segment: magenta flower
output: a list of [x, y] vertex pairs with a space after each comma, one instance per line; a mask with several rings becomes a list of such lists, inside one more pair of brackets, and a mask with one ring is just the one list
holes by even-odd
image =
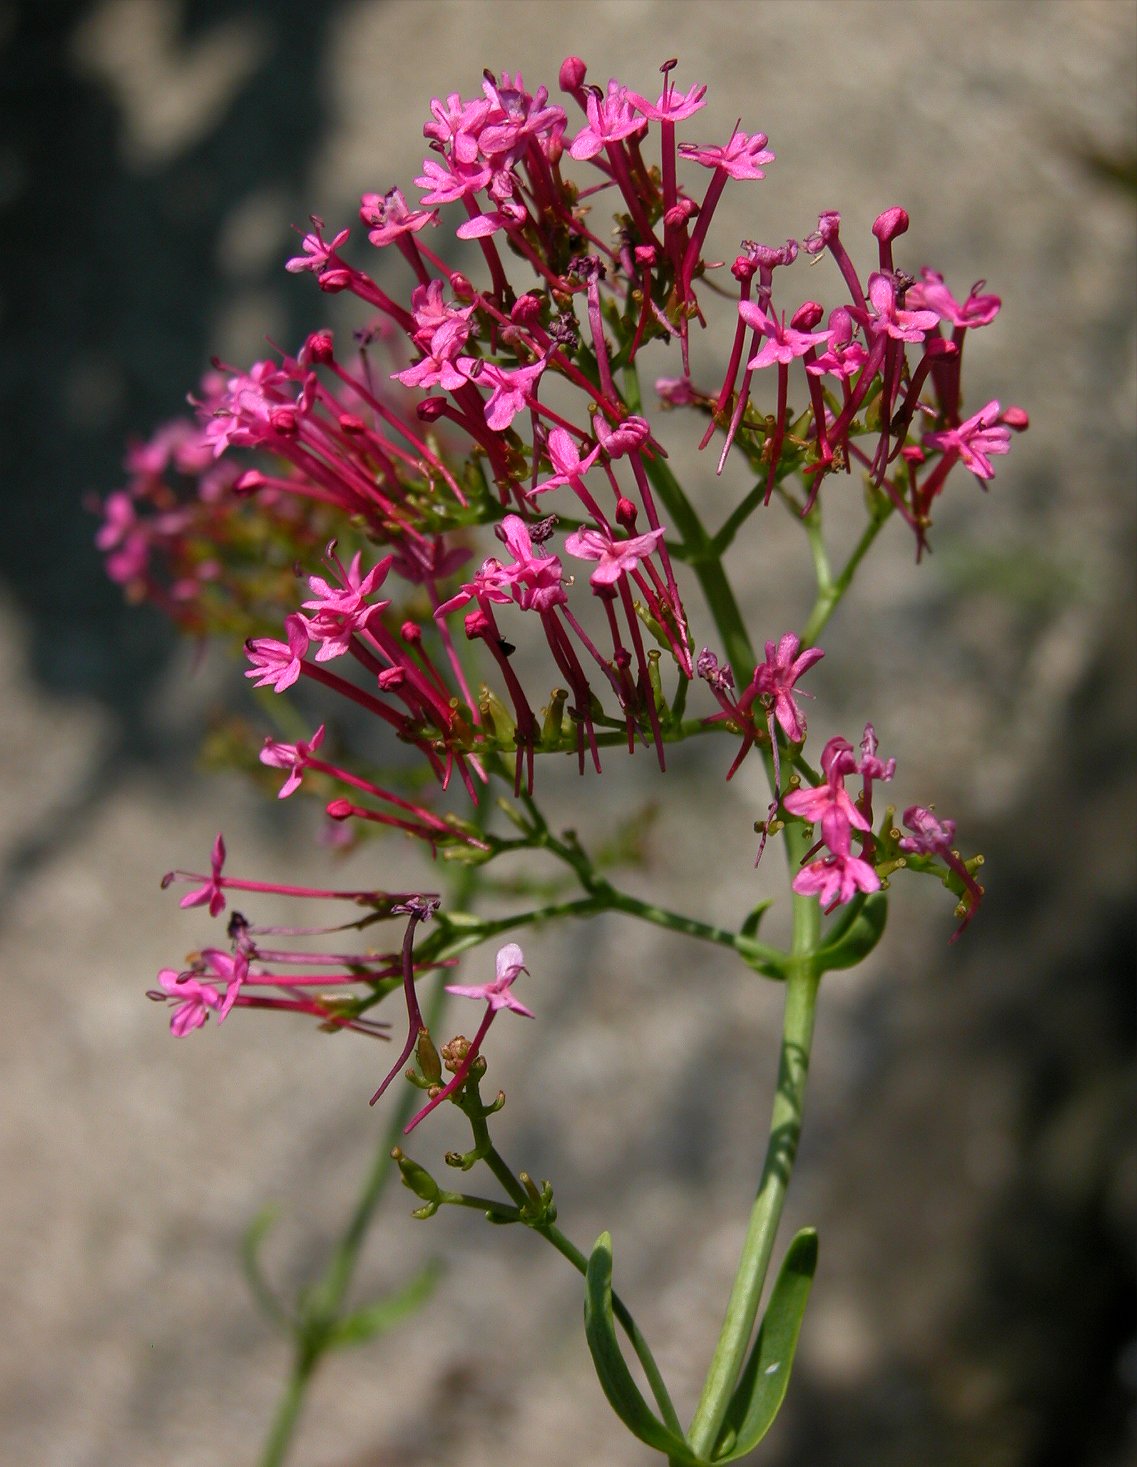
[[309, 638], [322, 644], [316, 654], [316, 662], [324, 662], [348, 653], [354, 632], [365, 630], [391, 604], [387, 599], [371, 602], [367, 599], [385, 579], [394, 560], [390, 554], [378, 562], [364, 575], [361, 571], [361, 552], [356, 552], [349, 567], [345, 567], [335, 553], [335, 541], [327, 547], [326, 560], [338, 573], [338, 584], [317, 576], [309, 577], [308, 586], [315, 594], [315, 599], [303, 602], [302, 607], [316, 614], [306, 622], [306, 631]]
[[201, 956], [225, 986], [225, 994], [218, 1010], [218, 1024], [225, 1019], [236, 1002], [241, 986], [249, 978], [249, 956], [243, 949], [231, 954], [218, 949], [210, 948], [203, 950]]
[[973, 285], [965, 302], [961, 305], [953, 296], [944, 283], [942, 275], [924, 266], [921, 272], [921, 281], [910, 287], [906, 297], [909, 306], [918, 309], [929, 309], [956, 328], [979, 327], [990, 323], [998, 313], [1002, 303], [997, 295], [980, 293], [985, 282], [981, 281]]
[[298, 680], [304, 656], [310, 644], [308, 624], [299, 612], [287, 615], [284, 624], [287, 637], [286, 643], [267, 638], [252, 638], [245, 643], [246, 655], [253, 665], [244, 676], [256, 679], [254, 687], [272, 686], [277, 693], [283, 692]]
[[517, 604], [524, 610], [548, 611], [565, 601], [562, 566], [558, 556], [541, 556], [535, 552], [529, 528], [519, 516], [511, 514], [505, 517], [499, 528], [499, 536], [514, 557], [514, 564], [503, 568], [504, 579], [512, 586]]
[[213, 846], [211, 856], [211, 875], [204, 885], [188, 893], [180, 900], [179, 907], [188, 908], [207, 904], [210, 915], [215, 917], [225, 908], [226, 902], [221, 883], [221, 874], [226, 855], [226, 849], [222, 834], [218, 833]]
[[817, 332], [802, 332], [786, 326], [784, 311], [780, 324], [776, 317], [768, 316], [756, 303], [741, 301], [738, 307], [739, 316], [752, 328], [767, 338], [761, 348], [747, 363], [748, 369], [757, 370], [776, 363], [787, 365], [797, 357], [805, 355], [811, 348], [829, 341], [834, 334], [832, 330]]
[[955, 823], [949, 819], [939, 820], [931, 809], [913, 805], [904, 811], [903, 823], [914, 834], [901, 838], [898, 844], [901, 850], [912, 854], [938, 856], [959, 879], [965, 890], [964, 900], [955, 912], [962, 919], [950, 941], [955, 942], [968, 925], [978, 908], [984, 895], [984, 889], [974, 878], [962, 859], [954, 849]]
[[312, 216], [313, 231], [302, 238], [302, 255], [290, 258], [285, 265], [286, 270], [293, 273], [308, 271], [321, 275], [329, 269], [339, 248], [348, 239], [350, 231], [346, 229], [338, 232], [329, 243], [323, 239], [324, 221], [316, 216]]
[[787, 738], [792, 742], [801, 742], [805, 736], [805, 722], [796, 703], [795, 684], [824, 654], [820, 648], [811, 648], [799, 654], [800, 640], [795, 634], [785, 634], [776, 644], [771, 641], [765, 644], [765, 662], [756, 669], [752, 688], [771, 705], [776, 718]]
[[301, 784], [302, 774], [312, 755], [321, 745], [325, 732], [325, 725], [321, 724], [308, 741], [299, 741], [293, 745], [266, 738], [259, 756], [260, 762], [268, 766], [289, 770], [288, 777], [277, 794], [280, 799], [290, 796]]
[[880, 272], [875, 272], [869, 277], [868, 298], [875, 314], [867, 318], [867, 326], [875, 335], [883, 332], [893, 339], [911, 343], [922, 342], [927, 332], [938, 326], [939, 317], [935, 310], [908, 309], [898, 305], [896, 286], [892, 278]]
[[456, 364], [472, 382], [491, 384], [491, 394], [485, 405], [484, 414], [487, 426], [496, 432], [502, 432], [510, 426], [516, 416], [523, 411], [533, 394], [533, 388], [545, 369], [546, 361], [542, 359], [527, 366], [507, 369], [485, 359], [461, 357]]
[[726, 145], [702, 147], [690, 144], [680, 144], [679, 154], [705, 167], [722, 170], [724, 174], [737, 180], [759, 180], [764, 178], [764, 166], [776, 160], [774, 153], [767, 150], [768, 136], [761, 132], [750, 135], [735, 130]]
[[609, 79], [607, 96], [601, 96], [596, 89], [588, 91], [586, 102], [587, 124], [575, 137], [569, 149], [571, 156], [578, 161], [585, 161], [597, 155], [605, 146], [643, 132], [647, 126], [646, 118], [637, 112], [637, 96], [614, 79]]
[[222, 996], [215, 987], [202, 983], [190, 973], [180, 974], [176, 969], [164, 968], [157, 975], [164, 994], [152, 994], [156, 998], [167, 996], [174, 1000], [169, 1028], [175, 1037], [182, 1037], [204, 1025], [211, 1012], [216, 1012], [222, 1006]]
[[981, 480], [989, 480], [995, 475], [989, 456], [1008, 454], [1010, 446], [1010, 429], [1000, 421], [1000, 405], [998, 400], [991, 400], [976, 414], [955, 428], [925, 435], [923, 441], [928, 446], [941, 449], [944, 453], [957, 455], [971, 472]]
[[383, 247], [405, 234], [418, 232], [428, 223], [437, 225], [437, 212], [430, 210], [410, 210], [400, 189], [392, 188], [384, 195], [366, 193], [360, 199], [360, 219], [370, 227], [369, 242], [377, 247]]
[[880, 889], [880, 879], [871, 865], [846, 851], [835, 853], [810, 863], [793, 880], [791, 888], [800, 895], [817, 895], [826, 913], [848, 902], [858, 891], [869, 893]]
[[485, 999], [492, 1011], [507, 1008], [524, 1016], [535, 1017], [533, 1013], [511, 994], [511, 986], [520, 972], [529, 972], [524, 963], [524, 955], [519, 945], [510, 943], [503, 946], [496, 955], [495, 979], [482, 985], [446, 985], [446, 992], [474, 999]]
[[625, 540], [616, 540], [610, 533], [593, 528], [583, 528], [569, 535], [565, 542], [565, 551], [579, 559], [600, 562], [590, 576], [590, 584], [595, 588], [611, 587], [625, 574], [637, 568], [641, 559], [651, 555], [664, 533], [663, 527]]
[[856, 769], [851, 746], [846, 739], [838, 737], [828, 741], [822, 757], [822, 767], [826, 774], [826, 781], [820, 786], [800, 789], [785, 796], [782, 803], [787, 811], [811, 823], [820, 823], [824, 842], [834, 852], [849, 848], [851, 827], [866, 832], [870, 827], [869, 822], [853, 803], [844, 787], [844, 776]]

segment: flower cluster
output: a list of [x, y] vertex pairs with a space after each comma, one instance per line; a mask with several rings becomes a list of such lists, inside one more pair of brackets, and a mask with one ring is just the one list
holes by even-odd
[[[706, 100], [702, 84], [680, 92], [668, 61], [656, 101], [615, 80], [593, 87], [580, 59], [566, 59], [558, 80], [579, 119], [517, 76], [485, 74], [480, 96], [434, 98], [417, 200], [397, 189], [362, 196], [359, 214], [378, 265], [371, 271], [349, 249], [350, 231], [313, 218], [286, 270], [310, 276], [322, 293], [354, 296], [364, 312], [350, 347], [319, 328], [296, 351], [242, 370], [215, 363], [193, 399], [194, 419], [166, 427], [128, 457], [128, 485], [106, 498], [99, 538], [112, 577], [195, 630], [241, 635], [253, 684], [282, 694], [303, 680], [363, 710], [422, 757], [435, 791], [410, 799], [385, 787], [371, 760], [330, 757], [324, 724], [296, 743], [267, 737], [259, 758], [286, 775], [278, 794], [289, 797], [312, 774], [332, 819], [397, 828], [438, 848], [486, 854], [480, 828], [435, 803], [451, 787], [477, 806], [495, 776], [531, 795], [538, 755], [563, 754], [599, 773], [606, 748], [648, 746], [663, 770], [669, 741], [723, 729], [742, 738], [727, 779], [757, 746], [772, 772], [771, 812], [819, 825], [825, 850], [795, 875], [794, 890], [818, 896], [826, 911], [877, 890], [887, 861], [938, 863], [974, 907], [981, 890], [951, 844], [953, 828], [912, 806], [900, 846], [872, 834], [871, 784], [892, 778], [869, 725], [858, 757], [843, 738], [826, 744], [817, 786], [801, 787], [806, 726], [796, 685], [823, 652], [793, 631], [769, 641], [755, 666], [738, 634], [724, 660], [695, 640], [680, 578], [697, 582], [724, 643], [723, 586], [707, 568], [775, 496], [809, 524], [856, 467], [872, 487], [870, 515], [902, 517], [924, 551], [935, 502], [959, 462], [985, 486], [1026, 415], [995, 400], [964, 418], [961, 371], [967, 334], [993, 321], [1001, 302], [980, 283], [958, 297], [930, 267], [910, 274], [896, 257], [909, 217], [895, 206], [875, 218], [872, 270], [859, 270], [832, 211], [801, 239], [774, 246], [747, 240], [718, 279], [704, 251], [727, 182], [759, 182], [775, 159], [764, 132], [735, 130], [724, 143], [677, 142]], [[709, 535], [670, 469], [662, 424], [694, 413], [703, 449], [722, 431], [719, 471], [733, 451], [754, 471], [754, 490]], [[164, 978], [180, 1033], [245, 1001], [251, 977], [295, 991], [241, 928], [229, 956], [208, 948], [187, 972]], [[702, 388], [691, 377], [690, 329], [706, 324], [704, 289], [732, 300], [721, 382]], [[838, 293], [829, 307], [792, 291], [797, 257], [829, 256]], [[663, 416], [643, 406], [641, 357], [651, 343], [671, 348], [678, 370], [654, 382]], [[719, 711], [685, 720], [688, 687], [707, 684]], [[220, 912], [225, 884], [219, 859], [195, 899]], [[544, 656], [547, 681], [519, 669], [520, 643]], [[603, 194], [616, 205], [612, 230], [594, 222], [594, 201]], [[755, 386], [770, 372], [770, 400], [759, 412]], [[844, 788], [854, 774], [863, 782], [855, 801]], [[783, 795], [785, 761], [798, 771]], [[469, 251], [468, 274], [451, 262]]]
[[[399, 951], [377, 952], [312, 951], [294, 941], [346, 930], [359, 930], [407, 912], [410, 903], [430, 902], [429, 896], [358, 890], [333, 890], [249, 880], [223, 874], [228, 851], [219, 833], [212, 849], [210, 874], [171, 870], [162, 880], [163, 887], [182, 882], [200, 883], [181, 898], [182, 908], [206, 906], [211, 916], [218, 917], [228, 908], [227, 892], [237, 891], [293, 899], [345, 902], [362, 914], [336, 926], [255, 926], [239, 911], [231, 911], [227, 924], [228, 950], [211, 946], [189, 956], [185, 969], [165, 968], [158, 973], [159, 989], [149, 991], [149, 998], [172, 1005], [170, 1029], [179, 1038], [204, 1025], [212, 1013], [221, 1024], [234, 1008], [268, 1009], [309, 1015], [330, 1031], [344, 1028], [385, 1038], [389, 1024], [364, 1018], [365, 1011], [395, 985], [405, 972]], [[293, 947], [266, 946], [260, 938], [293, 939]], [[415, 964], [414, 972], [425, 972], [439, 964]]]

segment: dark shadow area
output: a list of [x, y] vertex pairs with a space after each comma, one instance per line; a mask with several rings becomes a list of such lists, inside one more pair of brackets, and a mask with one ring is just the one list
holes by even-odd
[[198, 138], [155, 167], [128, 167], [124, 157], [119, 106], [98, 82], [85, 76], [75, 56], [75, 35], [98, 8], [88, 2], [26, 0], [13, 6], [0, 45], [3, 96], [0, 153], [0, 271], [5, 349], [0, 365], [0, 389], [5, 427], [0, 443], [6, 531], [0, 539], [0, 578], [28, 625], [30, 674], [52, 695], [92, 697], [112, 712], [119, 734], [117, 755], [137, 761], [185, 760], [187, 748], [171, 747], [168, 729], [155, 736], [149, 698], [175, 643], [174, 634], [156, 613], [129, 608], [107, 579], [93, 541], [98, 520], [82, 508], [85, 497], [119, 485], [124, 444], [180, 411], [214, 351], [212, 325], [238, 292], [271, 293], [291, 336], [300, 333], [301, 292], [286, 292], [282, 250], [234, 279], [217, 268], [222, 224], [235, 205], [255, 191], [273, 190], [298, 224], [307, 216], [301, 181], [325, 134], [319, 75], [326, 31], [340, 7], [337, 0], [314, 6], [299, 0], [192, 0], [179, 8], [183, 28], [174, 45], [189, 52], [202, 34], [228, 19], [254, 24], [261, 42], [257, 62]]

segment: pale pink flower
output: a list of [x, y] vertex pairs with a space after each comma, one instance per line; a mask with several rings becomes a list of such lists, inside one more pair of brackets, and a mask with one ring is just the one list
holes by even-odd
[[665, 532], [661, 527], [645, 534], [621, 540], [615, 539], [609, 532], [587, 527], [568, 535], [564, 546], [569, 554], [579, 559], [600, 562], [590, 576], [590, 584], [595, 588], [612, 586], [625, 574], [636, 569], [642, 559], [650, 555]]
[[533, 1013], [511, 994], [511, 986], [519, 974], [529, 970], [525, 967], [523, 951], [518, 944], [510, 943], [503, 946], [496, 955], [495, 979], [482, 985], [446, 985], [446, 992], [475, 999], [485, 999], [492, 1011], [507, 1008], [524, 1016], [535, 1017]]

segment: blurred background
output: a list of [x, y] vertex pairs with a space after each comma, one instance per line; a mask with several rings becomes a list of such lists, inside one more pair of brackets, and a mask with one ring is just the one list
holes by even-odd
[[[923, 567], [896, 525], [826, 640], [810, 723], [855, 738], [868, 717], [900, 766], [893, 797], [954, 815], [965, 847], [985, 851], [988, 901], [964, 942], [949, 949], [950, 900], [899, 883], [886, 939], [865, 968], [826, 980], [802, 1160], [787, 1221], [821, 1228], [821, 1266], [786, 1410], [759, 1458], [774, 1467], [1119, 1467], [1134, 1460], [1133, 1098], [1135, 205], [1137, 8], [1121, 0], [907, 3], [447, 0], [27, 0], [0, 5], [0, 384], [2, 775], [0, 830], [3, 1114], [0, 1118], [0, 1461], [64, 1467], [221, 1467], [254, 1461], [286, 1369], [287, 1347], [254, 1312], [239, 1271], [239, 1241], [265, 1202], [279, 1208], [265, 1263], [286, 1291], [309, 1276], [347, 1216], [382, 1123], [366, 1104], [383, 1059], [371, 1045], [248, 1014], [177, 1043], [143, 991], [207, 932], [157, 881], [171, 865], [200, 869], [223, 826], [234, 872], [283, 881], [322, 871], [311, 814], [263, 799], [237, 775], [204, 778], [195, 754], [216, 710], [244, 706], [236, 662], [194, 658], [151, 610], [125, 607], [95, 554], [89, 497], [120, 484], [123, 442], [177, 412], [213, 353], [242, 364], [327, 322], [329, 301], [281, 268], [310, 212], [350, 226], [360, 192], [409, 185], [425, 152], [421, 129], [433, 94], [477, 94], [484, 66], [550, 86], [567, 53], [652, 95], [662, 60], [680, 57], [679, 85], [711, 84], [697, 138], [766, 130], [778, 161], [712, 231], [727, 258], [743, 235], [772, 243], [810, 232], [821, 208], [840, 208], [849, 239], [895, 202], [914, 220], [900, 259], [939, 268], [958, 294], [983, 275], [1005, 309], [968, 347], [968, 401], [1020, 402], [1032, 417], [986, 494], [957, 470]], [[588, 933], [548, 931], [525, 943], [541, 1027], [499, 1025], [490, 1079], [509, 1091], [498, 1143], [514, 1164], [555, 1183], [564, 1230], [586, 1248], [602, 1226], [614, 1232], [618, 1278], [687, 1414], [693, 1409], [737, 1255], [773, 1082], [781, 994], [714, 958], [607, 922]], [[599, 1395], [579, 1326], [579, 1281], [531, 1236], [487, 1228], [475, 1215], [412, 1222], [410, 1194], [393, 1189], [363, 1261], [360, 1298], [396, 1289], [425, 1258], [449, 1260], [436, 1298], [397, 1333], [327, 1363], [294, 1453], [302, 1467], [646, 1463]], [[605, 770], [604, 786], [552, 783], [551, 802], [574, 818], [614, 780], [645, 808], [643, 889], [734, 923], [754, 901], [752, 810], [722, 779], [719, 743], [656, 778], [646, 758]], [[759, 641], [796, 624], [795, 542], [775, 525], [749, 599]], [[396, 842], [366, 847], [368, 885], [426, 882], [415, 853]], [[443, 1118], [413, 1153], [430, 1165], [460, 1135]]]

